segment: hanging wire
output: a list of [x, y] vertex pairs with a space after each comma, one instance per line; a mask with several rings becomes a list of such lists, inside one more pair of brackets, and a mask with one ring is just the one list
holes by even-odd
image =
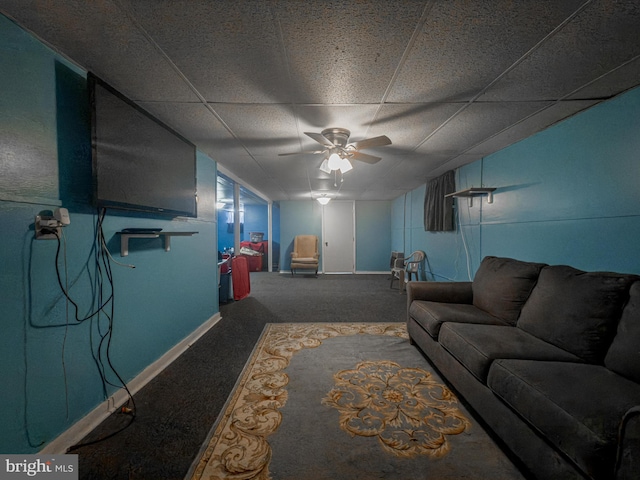
[[[68, 289], [63, 288], [63, 292], [68, 301], [75, 307], [76, 321], [81, 322], [92, 319], [90, 333], [91, 351], [102, 381], [104, 395], [107, 396], [107, 385], [124, 389], [128, 395], [128, 399], [120, 409], [120, 413], [128, 414], [131, 418], [125, 425], [110, 433], [92, 441], [76, 444], [68, 448], [67, 452], [98, 443], [115, 436], [130, 426], [136, 418], [136, 407], [134, 398], [126, 383], [113, 364], [111, 357], [111, 350], [114, 327], [115, 302], [113, 273], [111, 267], [112, 257], [107, 247], [103, 229], [103, 223], [107, 209], [102, 209], [98, 215], [94, 248], [96, 275], [95, 280], [97, 301], [99, 308], [82, 319], [78, 319], [78, 307], [68, 294]], [[93, 330], [94, 323], [100, 340], [95, 349], [93, 345]], [[109, 380], [109, 372], [117, 378], [117, 382]], [[102, 322], [106, 318], [106, 329], [102, 329]], [[117, 263], [121, 265], [133, 268], [133, 266]], [[56, 268], [58, 261], [58, 255], [56, 255]], [[62, 289], [62, 281], [58, 281]]]

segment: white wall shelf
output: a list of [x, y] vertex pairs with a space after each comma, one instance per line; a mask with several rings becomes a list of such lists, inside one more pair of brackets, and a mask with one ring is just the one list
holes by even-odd
[[129, 240], [133, 238], [155, 238], [164, 237], [164, 250], [169, 253], [170, 249], [171, 237], [176, 236], [190, 236], [199, 233], [195, 231], [185, 232], [166, 232], [162, 231], [154, 232], [116, 232], [120, 235], [121, 245], [121, 256], [123, 257], [128, 256], [129, 250]]
[[463, 197], [469, 199], [469, 207], [473, 207], [473, 198], [479, 196], [487, 195], [487, 203], [493, 203], [493, 192], [497, 189], [494, 187], [472, 187], [467, 189], [462, 190], [449, 194], [445, 195], [445, 197]]

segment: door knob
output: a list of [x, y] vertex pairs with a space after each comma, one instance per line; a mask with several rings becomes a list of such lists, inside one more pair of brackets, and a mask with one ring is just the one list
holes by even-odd
[[325, 242], [325, 246], [328, 246], [328, 242]]

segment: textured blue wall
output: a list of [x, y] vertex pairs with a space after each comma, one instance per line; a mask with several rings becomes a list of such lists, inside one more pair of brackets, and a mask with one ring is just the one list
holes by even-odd
[[355, 206], [356, 232], [356, 272], [387, 272], [389, 268], [389, 260], [391, 248], [391, 203], [387, 201], [356, 201]]
[[268, 205], [245, 205], [245, 226], [243, 235], [240, 237], [244, 241], [250, 241], [250, 232], [262, 232], [264, 235], [264, 240], [268, 240]]
[[[462, 280], [472, 278], [482, 258], [488, 254], [555, 264], [568, 264], [584, 270], [606, 270], [640, 274], [640, 184], [640, 89], [636, 89], [601, 104], [485, 158], [457, 170], [457, 189], [480, 186], [496, 187], [493, 204], [488, 204], [485, 199], [475, 199], [471, 208], [465, 198], [456, 200], [459, 224], [456, 233], [420, 233], [422, 209], [417, 199], [424, 196], [424, 187], [408, 193], [407, 209], [403, 208], [405, 202], [404, 195], [393, 202], [393, 249], [400, 249], [402, 235], [409, 239], [410, 249], [421, 248], [428, 253], [431, 266], [437, 280], [451, 279]], [[402, 226], [402, 211], [410, 221]]]
[[322, 207], [316, 200], [310, 200], [306, 201], [280, 201], [280, 271], [289, 271], [291, 267], [290, 255], [293, 250], [293, 242], [296, 235], [317, 235], [321, 241], [322, 237]]
[[[0, 171], [0, 303], [2, 307], [0, 345], [0, 376], [3, 380], [0, 419], [0, 453], [35, 453], [113, 393], [114, 387], [102, 385], [96, 358], [100, 352], [106, 365], [106, 342], [100, 347], [100, 336], [106, 332], [108, 319], [105, 315], [77, 324], [72, 306], [66, 302], [58, 285], [55, 267], [57, 240], [34, 240], [34, 216], [62, 205], [70, 210], [71, 224], [64, 229], [67, 247], [61, 250], [58, 264], [71, 296], [79, 305], [81, 317], [96, 309], [95, 234], [97, 215], [91, 204], [91, 179], [90, 130], [86, 74], [67, 62], [0, 15]], [[212, 160], [198, 152], [198, 219], [172, 219], [109, 210], [103, 225], [109, 251], [116, 260], [135, 265], [135, 269], [113, 265], [114, 294], [113, 334], [109, 358], [123, 379], [130, 380], [218, 311], [215, 250], [216, 240], [215, 201], [216, 167]], [[161, 240], [131, 240], [129, 257], [121, 258], [117, 233], [121, 228], [155, 226], [168, 230], [199, 231], [194, 237], [175, 237], [168, 253], [163, 250]], [[118, 380], [108, 371], [108, 381]]]
[[[268, 205], [246, 205], [244, 208], [244, 224], [242, 227], [242, 232], [240, 238], [241, 241], [250, 241], [250, 232], [260, 232], [264, 233], [264, 240], [268, 240]], [[218, 249], [221, 251], [226, 248], [230, 248], [234, 246], [234, 233], [228, 231], [227, 218], [228, 210], [220, 210], [217, 212], [218, 224]]]
[[[391, 202], [385, 201], [355, 201], [356, 240], [356, 272], [379, 272], [388, 270], [391, 244]], [[286, 201], [280, 202], [280, 238], [281, 242], [280, 263], [280, 271], [286, 271], [290, 270], [290, 254], [293, 248], [293, 241], [295, 236], [301, 234], [315, 234], [322, 242], [322, 206], [315, 200], [307, 201]]]
[[[407, 258], [413, 252], [417, 250], [426, 251], [427, 239], [432, 249], [442, 240], [445, 246], [447, 241], [444, 237], [427, 234], [424, 229], [423, 215], [424, 209], [424, 200], [426, 187], [422, 186], [402, 196], [395, 199], [392, 203], [392, 210], [391, 229], [392, 233], [391, 242], [391, 250], [403, 252]], [[424, 272], [419, 272], [420, 279], [423, 280], [433, 280], [431, 273], [429, 262], [433, 259], [428, 259], [424, 266]]]
[[272, 205], [272, 247], [272, 253], [273, 271], [277, 272], [280, 268], [281, 237], [281, 211], [279, 202], [274, 202]]
[[217, 231], [218, 239], [218, 248], [221, 252], [226, 249], [234, 247], [234, 235], [233, 231], [229, 232], [229, 228], [227, 223], [228, 213], [226, 210], [220, 210], [217, 212], [218, 222], [218, 227]]

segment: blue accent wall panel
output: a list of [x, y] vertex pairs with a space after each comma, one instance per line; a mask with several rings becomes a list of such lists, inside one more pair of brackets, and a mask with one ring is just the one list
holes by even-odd
[[[596, 219], [580, 219], [563, 221], [561, 225], [553, 221], [544, 222], [495, 224], [483, 225], [483, 255], [498, 255], [551, 264], [565, 264], [588, 271], [612, 271], [640, 274], [640, 249], [637, 242], [640, 237], [640, 216], [633, 217], [616, 217]], [[513, 242], [517, 238], [521, 242]]]
[[217, 225], [218, 245], [218, 249], [223, 252], [225, 249], [229, 249], [234, 247], [234, 236], [233, 227], [229, 232], [230, 228], [227, 222], [228, 218], [228, 210], [218, 210], [217, 215]]
[[[0, 77], [0, 223], [0, 303], [2, 307], [0, 345], [0, 375], [3, 381], [3, 408], [0, 412], [0, 451], [7, 453], [36, 453], [115, 392], [115, 387], [102, 383], [99, 369], [108, 363], [106, 342], [100, 343], [111, 319], [114, 330], [108, 355], [121, 377], [128, 382], [218, 312], [215, 200], [216, 163], [198, 151], [198, 219], [160, 217], [124, 211], [108, 211], [102, 224], [112, 268], [113, 290], [104, 278], [106, 297], [113, 291], [114, 308], [77, 323], [74, 307], [64, 297], [56, 276], [56, 255], [63, 285], [77, 305], [80, 320], [101, 307], [97, 296], [96, 234], [98, 213], [92, 205], [90, 129], [86, 74], [47, 48], [0, 15], [0, 64], [7, 66]], [[129, 256], [121, 258], [118, 231], [128, 227], [158, 227], [168, 231], [198, 231], [194, 237], [173, 237], [170, 251], [165, 253], [162, 239], [131, 239]], [[49, 214], [59, 205], [69, 208], [71, 224], [66, 227], [59, 251], [57, 240], [34, 240], [34, 222], [36, 214]], [[116, 381], [114, 373], [107, 371], [109, 381]]]
[[[52, 199], [59, 200], [57, 134], [56, 127], [56, 83], [54, 63], [59, 60], [41, 43], [5, 17], [0, 15], [0, 63], [2, 71], [0, 78], [0, 155], [9, 168], [3, 166], [0, 177], [0, 198], [12, 200], [27, 199], [32, 202], [41, 199]], [[20, 169], [10, 167], [20, 165]]]
[[391, 249], [393, 251], [400, 251], [404, 252], [405, 247], [404, 243], [405, 235], [405, 210], [406, 194], [393, 200], [391, 206], [391, 242], [392, 240]]
[[322, 207], [316, 200], [310, 200], [306, 201], [280, 201], [280, 271], [289, 271], [291, 266], [290, 255], [293, 250], [293, 243], [295, 236], [304, 234], [317, 235], [321, 242], [322, 239]]
[[[399, 212], [403, 197], [394, 200], [392, 225], [394, 246], [399, 238], [399, 219], [410, 218], [410, 222], [404, 226], [403, 236], [412, 234], [412, 247], [422, 245], [428, 256], [436, 280], [448, 279], [463, 280], [473, 276], [484, 256], [493, 255], [554, 264], [567, 264], [585, 270], [619, 271], [640, 274], [640, 244], [637, 240], [640, 222], [640, 190], [637, 185], [640, 178], [640, 87], [591, 108], [526, 139], [473, 163], [457, 169], [456, 181], [458, 190], [476, 186], [495, 187], [494, 202], [489, 204], [486, 197], [476, 197], [470, 207], [466, 198], [456, 199], [457, 228], [455, 233], [430, 233], [423, 237], [418, 236], [418, 201], [414, 199], [411, 212]], [[422, 194], [422, 187], [410, 192], [411, 196]]]
[[279, 271], [280, 267], [281, 236], [281, 219], [280, 202], [273, 202], [272, 207], [272, 236], [271, 240], [272, 258], [272, 263], [273, 271]]
[[389, 270], [389, 261], [391, 249], [391, 202], [385, 201], [357, 201], [355, 205], [356, 227], [356, 272], [385, 272]]
[[268, 240], [268, 204], [262, 205], [245, 205], [245, 211], [244, 215], [245, 223], [244, 232], [241, 238], [244, 241], [250, 241], [250, 232], [260, 232], [264, 234], [264, 240]]
[[[392, 202], [382, 201], [355, 201], [356, 240], [356, 272], [379, 272], [388, 270], [391, 247], [391, 238], [393, 234], [391, 219]], [[310, 234], [317, 235], [322, 243], [322, 206], [315, 200], [308, 201], [279, 201], [280, 237], [280, 271], [290, 271], [290, 254], [293, 249], [293, 241], [296, 235], [303, 234]]]

